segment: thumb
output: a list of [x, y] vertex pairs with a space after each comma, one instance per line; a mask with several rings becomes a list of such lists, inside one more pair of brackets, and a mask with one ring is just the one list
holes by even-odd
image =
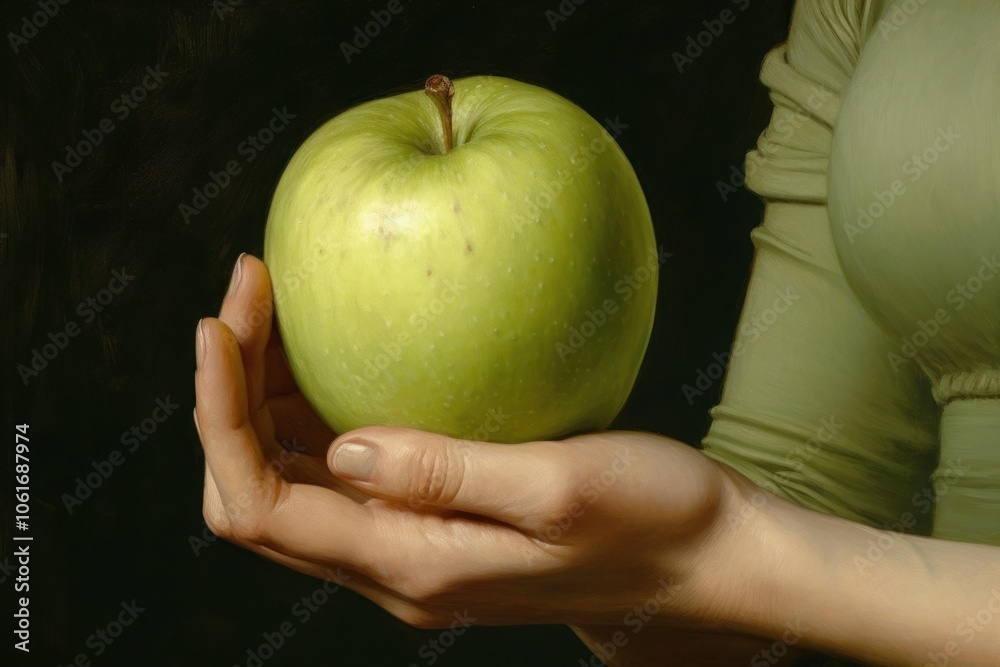
[[383, 427], [368, 427], [344, 434], [333, 443], [328, 454], [328, 465], [332, 472], [370, 495], [418, 509], [427, 507], [465, 512], [487, 517], [528, 529], [534, 517], [546, 516], [579, 487], [571, 457], [566, 454], [566, 443], [542, 442], [517, 445], [505, 445], [468, 441], [411, 429]]

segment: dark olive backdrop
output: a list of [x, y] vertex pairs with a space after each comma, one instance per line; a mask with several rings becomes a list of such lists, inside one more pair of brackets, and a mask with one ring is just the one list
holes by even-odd
[[[146, 4], [129, 1], [4, 2], [0, 14], [4, 40], [0, 48], [0, 189], [4, 463], [0, 544], [4, 638], [12, 637], [13, 425], [31, 424], [31, 663], [69, 664], [82, 653], [96, 665], [244, 665], [264, 634], [291, 620], [297, 631], [265, 665], [429, 665], [431, 654], [419, 649], [440, 633], [412, 630], [349, 590], [338, 592], [305, 625], [292, 606], [320, 584], [220, 541], [200, 544], [203, 460], [191, 420], [194, 327], [199, 318], [216, 312], [238, 253], [259, 253], [272, 190], [294, 149], [325, 120], [359, 102], [418, 87], [431, 73], [504, 75], [541, 85], [573, 100], [598, 119], [627, 124], [619, 139], [646, 191], [659, 239], [673, 255], [663, 269], [656, 326], [639, 381], [617, 427], [645, 429], [698, 443], [722, 387], [719, 381], [690, 403], [681, 392], [730, 345], [752, 256], [748, 232], [759, 222], [762, 205], [744, 190], [723, 200], [716, 183], [729, 181], [769, 118], [771, 104], [756, 79], [761, 59], [787, 32], [792, 0], [694, 0], [682, 2], [563, 0], [564, 21], [549, 23], [561, 0], [471, 2], [401, 1], [402, 11], [348, 63], [340, 45], [390, 3], [379, 0]], [[474, 628], [435, 662], [439, 665], [575, 665], [590, 655], [566, 627]], [[243, 169], [199, 214], [185, 219], [180, 208], [232, 159]], [[681, 73], [672, 58], [726, 9], [737, 17]], [[252, 161], [241, 143], [267, 125], [275, 108], [295, 116]], [[66, 508], [66, 498], [117, 449], [119, 465], [81, 502]], [[92, 635], [118, 617], [132, 601], [143, 610], [112, 644]], [[122, 434], [156, 416], [157, 401], [178, 406], [143, 440], [121, 442]], [[67, 156], [67, 146], [82, 143], [87, 156]], [[113, 271], [135, 276], [123, 287]]]

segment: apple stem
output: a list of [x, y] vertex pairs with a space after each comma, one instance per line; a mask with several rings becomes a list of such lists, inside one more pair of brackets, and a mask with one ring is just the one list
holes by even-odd
[[447, 76], [436, 74], [427, 79], [425, 86], [425, 92], [434, 102], [440, 114], [443, 129], [445, 152], [452, 150], [454, 145], [452, 122], [452, 99], [455, 93], [455, 86]]

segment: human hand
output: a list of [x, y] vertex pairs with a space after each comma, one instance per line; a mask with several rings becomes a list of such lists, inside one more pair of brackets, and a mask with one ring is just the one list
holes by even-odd
[[[334, 579], [369, 598], [405, 622], [420, 627], [446, 627], [460, 616], [485, 625], [539, 623], [618, 624], [637, 606], [656, 598], [661, 613], [647, 622], [699, 623], [716, 616], [715, 603], [727, 592], [712, 590], [711, 579], [698, 573], [724, 564], [727, 530], [721, 519], [736, 493], [724, 469], [688, 446], [662, 437], [634, 432], [608, 432], [520, 445], [476, 443], [403, 428], [369, 427], [335, 437], [297, 391], [272, 330], [271, 285], [263, 263], [246, 255], [240, 261], [218, 319], [205, 319], [199, 326], [196, 421], [207, 459], [204, 512], [209, 527], [221, 536], [274, 561], [319, 578]], [[278, 443], [295, 436], [305, 449], [289, 458], [287, 450]]]

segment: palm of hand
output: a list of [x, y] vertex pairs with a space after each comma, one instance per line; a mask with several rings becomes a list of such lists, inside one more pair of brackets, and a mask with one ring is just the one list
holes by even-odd
[[470, 612], [480, 624], [545, 623], [620, 623], [624, 612], [668, 586], [673, 589], [669, 604], [674, 616], [695, 617], [701, 612], [684, 592], [691, 587], [693, 563], [715, 532], [725, 484], [717, 466], [684, 445], [653, 435], [609, 432], [555, 441], [509, 446], [464, 442], [407, 429], [367, 428], [348, 435], [380, 443], [379, 476], [371, 483], [348, 482], [330, 472], [327, 449], [340, 443], [296, 388], [271, 321], [271, 288], [262, 263], [244, 257], [242, 276], [227, 296], [218, 321], [206, 320], [197, 376], [199, 432], [206, 449], [205, 517], [213, 531], [266, 557], [307, 574], [344, 583], [413, 625], [430, 628], [450, 624], [456, 614]]

